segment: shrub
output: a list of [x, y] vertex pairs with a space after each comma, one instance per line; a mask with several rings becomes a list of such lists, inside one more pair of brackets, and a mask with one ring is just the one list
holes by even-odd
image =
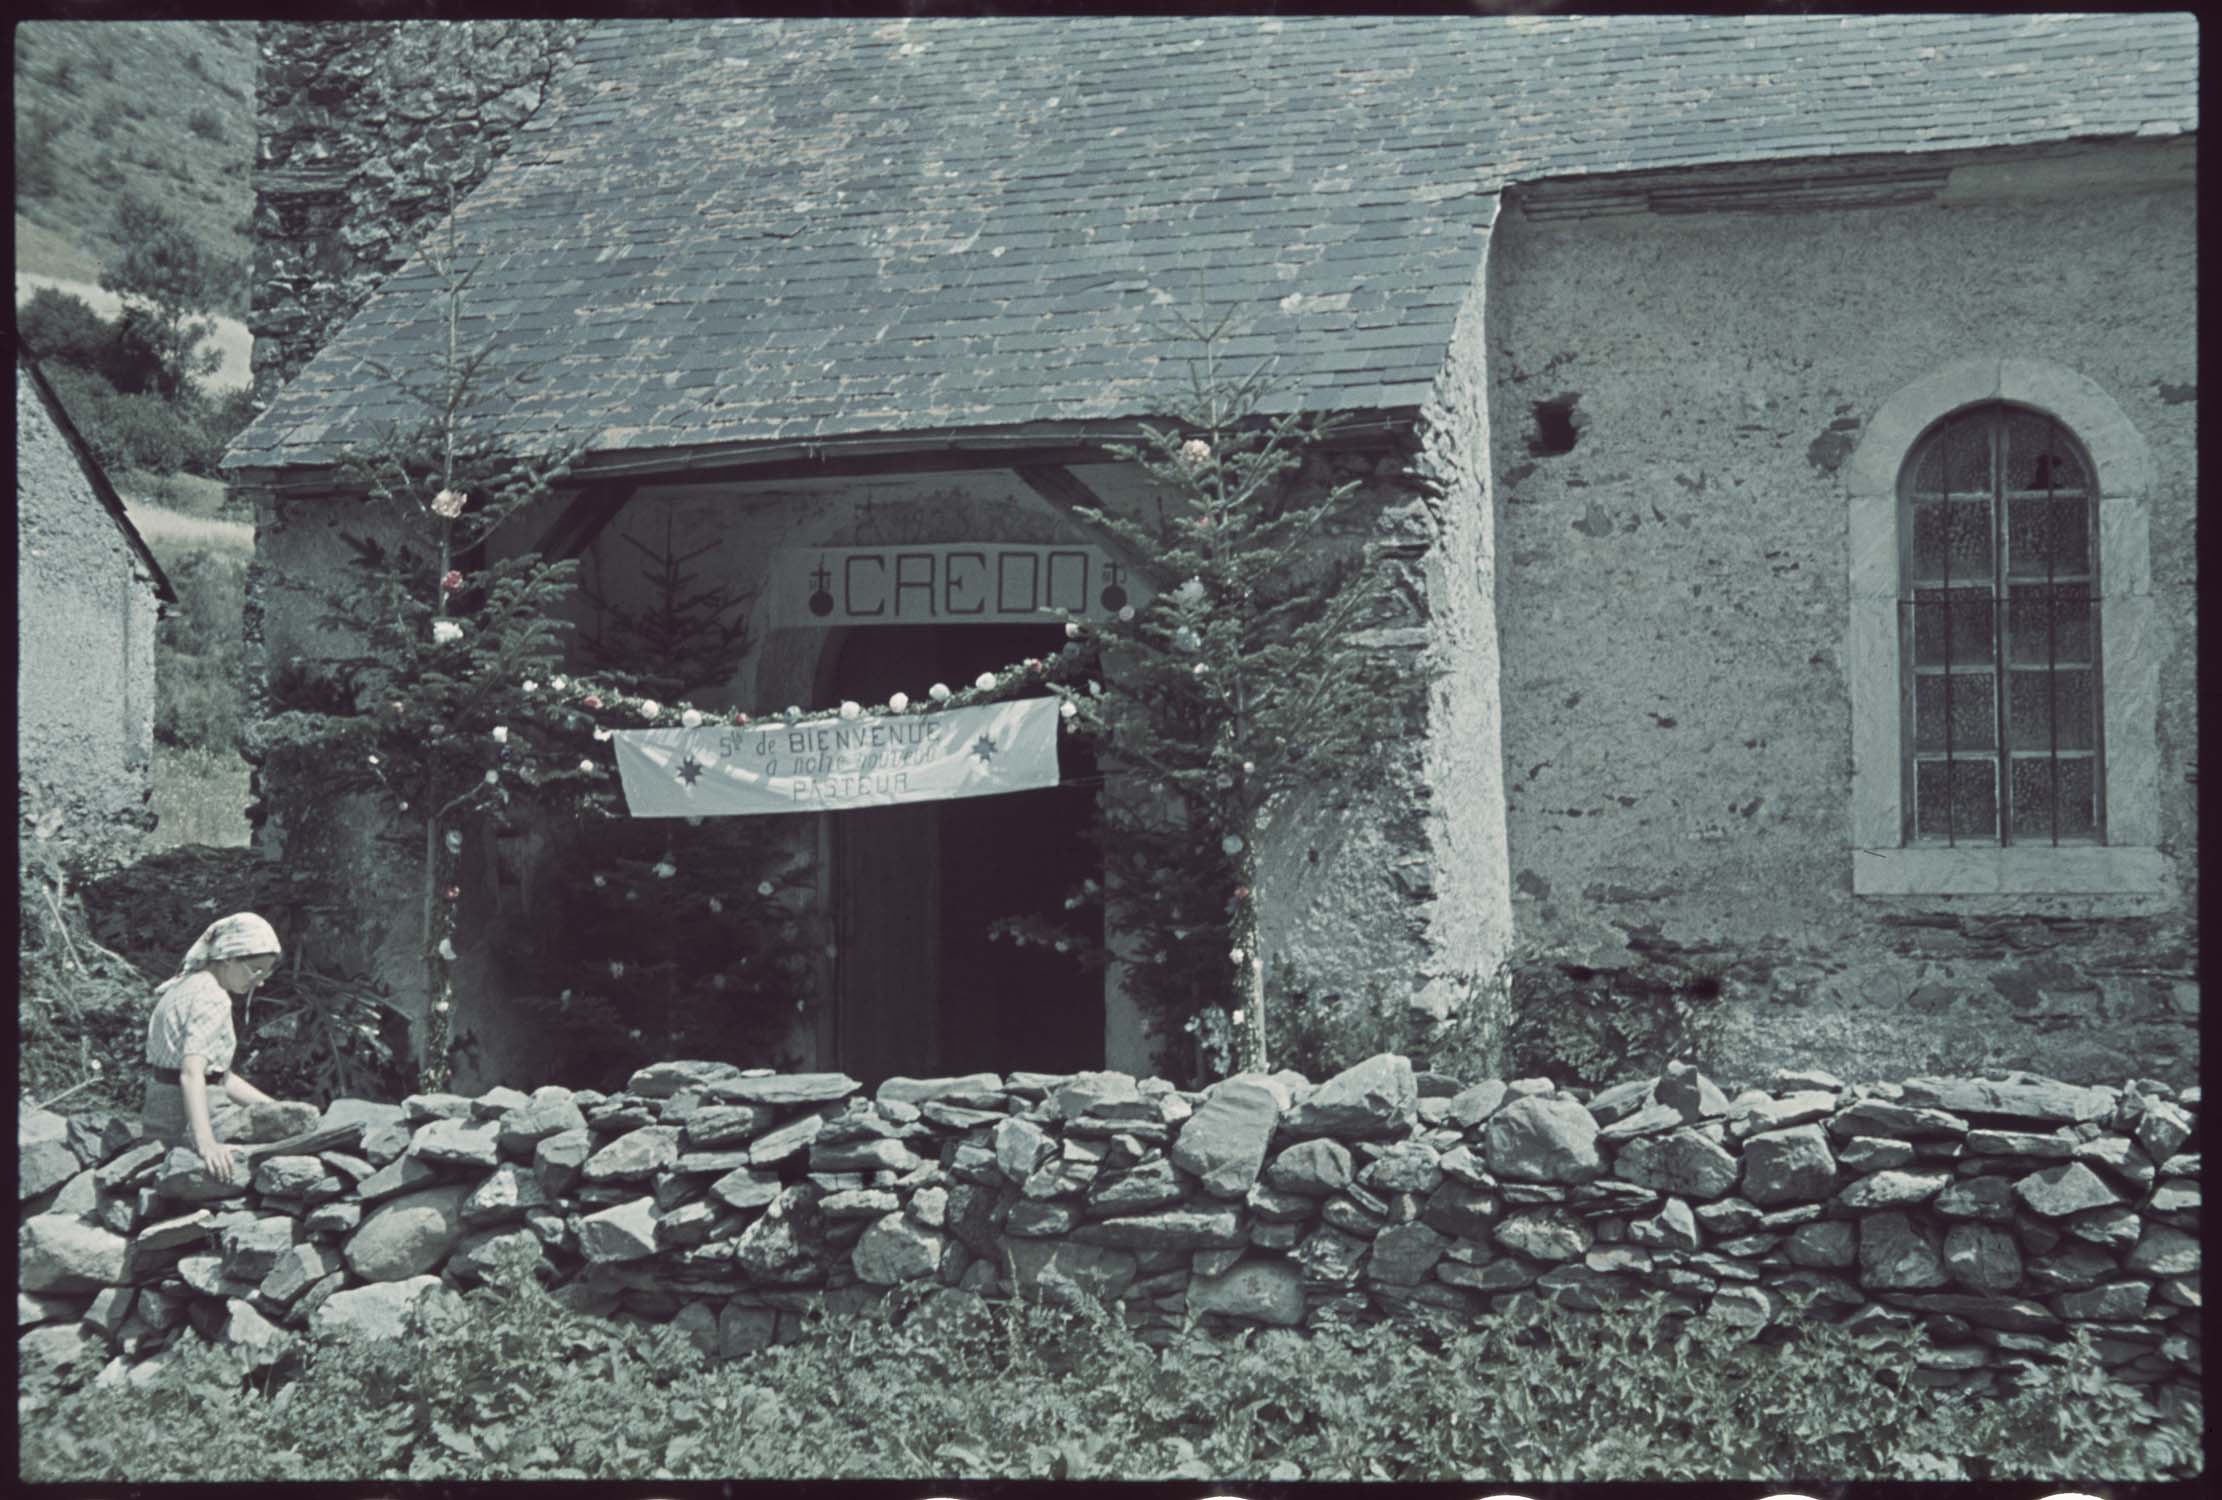
[[807, 1326], [804, 1337], [718, 1368], [672, 1327], [632, 1327], [579, 1316], [513, 1268], [395, 1343], [313, 1345], [259, 1378], [219, 1351], [188, 1350], [152, 1384], [27, 1398], [22, 1473], [35, 1480], [790, 1478], [1521, 1481], [1572, 1479], [2151, 1479], [2197, 1472], [2201, 1407], [2195, 1395], [2161, 1410], [2104, 1374], [2087, 1345], [2013, 1395], [1989, 1400], [1927, 1390], [1918, 1380], [1921, 1335], [1804, 1326], [1787, 1342], [1753, 1342], [1727, 1323], [1675, 1316], [1662, 1298], [1603, 1317], [1521, 1301], [1509, 1313], [1439, 1339], [1396, 1326], [1301, 1337], [1280, 1329], [1214, 1337], [1189, 1329], [1156, 1350], [1097, 1305], [984, 1304], [938, 1287], [891, 1296], [851, 1322]]
[[137, 1081], [143, 1050], [148, 982], [135, 967], [97, 942], [77, 891], [84, 872], [66, 847], [39, 835], [34, 826], [19, 840], [19, 1091], [70, 1112], [94, 1108], [138, 1110]]
[[117, 328], [80, 297], [49, 287], [41, 287], [17, 307], [17, 335], [20, 349], [32, 358], [97, 371], [108, 356]]

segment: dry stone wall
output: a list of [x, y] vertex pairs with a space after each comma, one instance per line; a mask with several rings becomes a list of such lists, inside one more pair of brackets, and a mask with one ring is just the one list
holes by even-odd
[[2130, 1383], [2196, 1383], [2199, 1375], [2199, 1089], [2073, 1086], [2023, 1074], [1846, 1086], [1822, 1072], [1788, 1072], [1732, 1098], [1686, 1067], [1584, 1096], [1539, 1079], [1463, 1084], [1382, 1054], [1315, 1086], [1293, 1073], [1237, 1076], [1198, 1093], [1115, 1072], [889, 1080], [868, 1098], [843, 1074], [776, 1075], [708, 1061], [654, 1064], [613, 1095], [551, 1087], [332, 1105], [341, 1147], [258, 1158], [249, 1183], [218, 1185], [191, 1154], [140, 1140], [135, 1122], [27, 1111], [19, 1118], [19, 1363], [27, 1380], [66, 1361], [105, 1361], [100, 1380], [137, 1379], [185, 1336], [227, 1343], [264, 1362], [300, 1335], [398, 1336], [409, 1303], [467, 1287], [514, 1258], [583, 1312], [674, 1323], [724, 1359], [796, 1337], [812, 1309], [848, 1314], [901, 1285], [940, 1295], [1107, 1298], [1144, 1338], [1163, 1339], [1185, 1320], [1308, 1328], [1339, 1319], [1416, 1318], [1444, 1330], [1537, 1296], [1586, 1312], [1655, 1289], [1689, 1313], [1778, 1329], [1792, 1297], [1811, 1297], [1811, 1315], [1859, 1324], [1917, 1321], [1932, 1335], [1924, 1372], [1934, 1386], [1992, 1386], [2084, 1329], [2113, 1373]]

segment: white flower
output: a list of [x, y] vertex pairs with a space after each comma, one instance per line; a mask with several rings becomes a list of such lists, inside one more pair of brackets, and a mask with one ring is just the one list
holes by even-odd
[[1237, 964], [1242, 963], [1245, 957], [1245, 951], [1239, 947], [1231, 949], [1230, 956], [1232, 961]]
[[659, 716], [661, 712], [661, 705], [652, 699], [642, 699], [638, 706], [639, 714], [645, 719], [653, 719]]
[[462, 848], [463, 840], [461, 833], [455, 830], [449, 830], [445, 836], [445, 843], [448, 850], [451, 854], [460, 853]]
[[432, 629], [432, 636], [435, 644], [449, 644], [461, 639], [463, 632], [462, 624], [454, 620], [442, 619], [434, 622]]
[[620, 960], [611, 960], [608, 966], [610, 974], [613, 979], [623, 979], [625, 972], [625, 964]]
[[1089, 694], [1093, 697], [1101, 697], [1104, 691], [1100, 682], [1091, 679], [1087, 686]]
[[1054, 950], [1059, 953], [1064, 953], [1070, 950], [1068, 940], [1060, 939], [1054, 943]]
[[1068, 622], [1064, 628], [1068, 639], [1077, 640], [1081, 638], [1082, 628], [1077, 622]]
[[724, 908], [721, 899], [716, 897], [710, 897], [707, 903], [708, 908], [713, 914], [722, 912]]
[[582, 759], [578, 764], [578, 768], [581, 772], [590, 774], [595, 771], [595, 763], [589, 759]]
[[770, 897], [774, 892], [774, 888], [771, 882], [767, 880], [759, 883], [757, 890], [760, 897]]
[[911, 704], [907, 694], [900, 692], [895, 692], [888, 700], [888, 707], [891, 712], [899, 714], [905, 712]]
[[492, 769], [488, 769], [485, 774], [485, 782], [489, 785], [498, 785], [499, 781], [499, 774], [498, 770]]
[[947, 701], [952, 695], [951, 690], [946, 684], [937, 682], [929, 688], [928, 693], [929, 698], [938, 703]]
[[1198, 676], [1205, 675], [1208, 671], [1208, 666], [1204, 663], [1196, 663], [1192, 670], [1193, 675]]
[[433, 1008], [436, 1013], [446, 1013], [449, 1009], [449, 1002], [444, 999], [436, 1002]]
[[1239, 1024], [1243, 1022], [1245, 1013], [1243, 1009], [1237, 1008], [1231, 1014], [1232, 1023]]
[[521, 688], [524, 693], [529, 695], [537, 692], [540, 686], [537, 680], [531, 679], [525, 679], [521, 684]]
[[456, 960], [458, 954], [450, 938], [443, 937], [438, 946], [437, 950], [439, 957], [446, 961], [452, 962]]
[[669, 859], [659, 861], [652, 869], [658, 879], [671, 879], [676, 873], [676, 866]]
[[800, 719], [802, 715], [801, 709], [795, 705], [789, 705], [783, 711], [783, 717], [790, 722]]
[[368, 757], [368, 763], [373, 766], [377, 766], [381, 764], [380, 756], [373, 754]]
[[1194, 605], [1203, 602], [1206, 592], [1200, 577], [1193, 576], [1175, 590], [1175, 598], [1183, 604]]
[[994, 672], [984, 671], [975, 680], [975, 688], [984, 691], [993, 689], [998, 682]]
[[1212, 461], [1213, 455], [1210, 445], [1200, 438], [1192, 438], [1183, 443], [1179, 451], [1179, 460], [1189, 468], [1198, 468]]
[[1197, 632], [1191, 627], [1184, 625], [1177, 628], [1171, 636], [1172, 643], [1176, 648], [1187, 651], [1195, 651], [1201, 647], [1201, 639]]
[[93, 1072], [98, 1073], [104, 1071], [104, 1064], [99, 1058], [93, 1058], [90, 1062], [90, 1066]]
[[1117, 617], [1121, 622], [1131, 622], [1135, 617], [1135, 610], [1133, 605], [1124, 605], [1119, 609]]
[[1059, 711], [1062, 717], [1069, 719], [1077, 715], [1077, 706], [1072, 702], [1068, 700], [1061, 703]]
[[442, 518], [451, 520], [460, 517], [466, 502], [466, 495], [444, 488], [434, 498], [431, 503], [431, 509]]
[[854, 720], [862, 714], [861, 706], [853, 700], [844, 700], [839, 706], [839, 716], [845, 720]]
[[682, 712], [680, 720], [682, 727], [690, 730], [700, 727], [703, 721], [703, 715], [698, 711], [690, 707]]
[[568, 679], [564, 676], [558, 675], [551, 678], [550, 685], [553, 690], [560, 692], [565, 690], [569, 687]]
[[1253, 761], [1245, 761], [1243, 764], [1243, 770], [1245, 774], [1254, 774], [1257, 768]]
[[1240, 853], [1245, 846], [1242, 837], [1237, 834], [1230, 833], [1222, 838], [1222, 851], [1230, 855]]
[[613, 731], [604, 727], [598, 727], [593, 730], [593, 738], [598, 742], [606, 742], [612, 739]]
[[499, 744], [506, 744], [509, 738], [508, 728], [504, 725], [497, 725], [491, 731], [491, 735], [494, 741]]
[[593, 884], [598, 888], [605, 888], [607, 884], [607, 876], [602, 873], [597, 873], [592, 876]]
[[1176, 941], [1185, 941], [1188, 934], [1186, 929], [1176, 927], [1173, 931], [1173, 936]]

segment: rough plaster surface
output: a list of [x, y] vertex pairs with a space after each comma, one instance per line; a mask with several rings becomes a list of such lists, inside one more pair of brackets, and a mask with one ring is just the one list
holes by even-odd
[[19, 367], [17, 401], [18, 617], [18, 722], [19, 790], [25, 815], [61, 812], [61, 835], [87, 850], [126, 855], [148, 825], [154, 712], [154, 637], [158, 605], [154, 584], [88, 480], [64, 434], [54, 425], [29, 377]]
[[[1533, 225], [1510, 213], [1498, 226], [1490, 301], [1505, 768], [1516, 932], [1531, 958], [1628, 967], [1644, 945], [1674, 964], [1704, 960], [1743, 981], [1726, 1013], [1720, 1072], [1759, 1072], [1793, 1056], [1874, 1076], [1985, 1054], [2074, 1077], [2190, 1066], [2196, 1017], [2192, 534], [2195, 406], [2164, 395], [2192, 378], [2193, 196], [2170, 191], [2106, 194], [2076, 205], [2023, 201], [1772, 217], [1726, 215]], [[2174, 896], [1854, 897], [1851, 884], [1846, 479], [1835, 468], [1888, 397], [1921, 375], [1973, 352], [2041, 359], [2076, 371], [2115, 400], [2150, 449], [2159, 846], [2182, 875]], [[1534, 402], [1578, 391], [1576, 446], [1554, 457], [1528, 452]]]

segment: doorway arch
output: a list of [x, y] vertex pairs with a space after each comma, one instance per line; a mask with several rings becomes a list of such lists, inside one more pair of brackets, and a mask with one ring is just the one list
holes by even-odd
[[[1101, 945], [1100, 907], [1064, 910], [1065, 896], [1086, 877], [1102, 882], [1101, 856], [1094, 842], [1095, 764], [1086, 742], [1059, 735], [1060, 785], [1033, 791], [831, 814], [830, 864], [835, 932], [833, 1065], [870, 1086], [888, 1077], [1019, 1071], [1065, 1073], [1104, 1065], [1104, 974], [1054, 950], [989, 938], [990, 924], [1000, 918], [1038, 916], [1075, 930], [1085, 945]], [[859, 628], [830, 643], [830, 701], [882, 702], [898, 690], [919, 698], [932, 682], [959, 683], [1027, 656], [1051, 656], [1065, 644], [1061, 625], [1002, 624]]]

